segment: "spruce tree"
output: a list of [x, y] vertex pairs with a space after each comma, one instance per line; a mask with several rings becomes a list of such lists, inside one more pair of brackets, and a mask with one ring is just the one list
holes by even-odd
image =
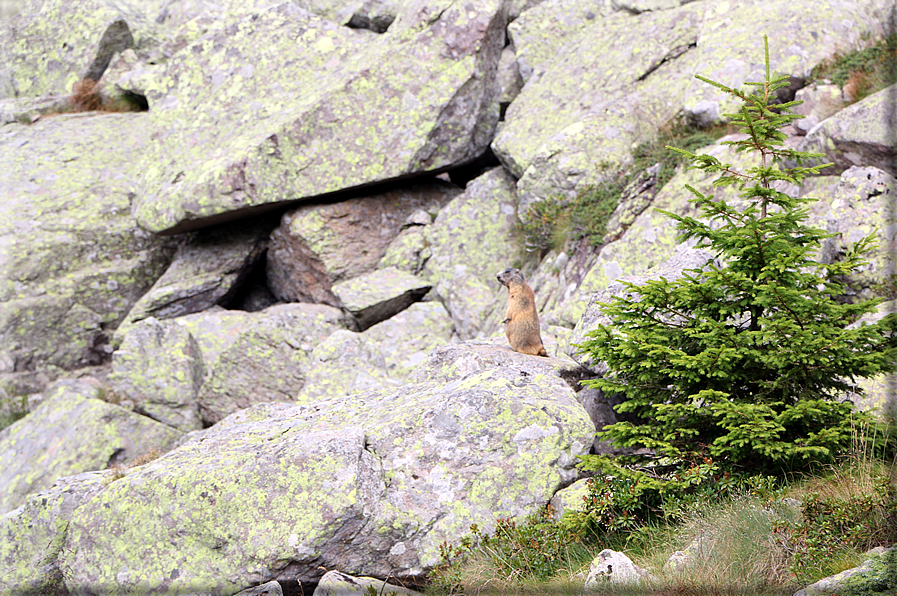
[[876, 323], [854, 325], [863, 315], [876, 311], [879, 299], [846, 303], [841, 279], [866, 262], [864, 256], [874, 247], [871, 235], [854, 245], [834, 263], [819, 262], [820, 243], [833, 235], [808, 224], [808, 204], [815, 199], [792, 197], [780, 190], [787, 183], [797, 184], [831, 164], [803, 168], [803, 161], [820, 156], [787, 149], [782, 128], [800, 116], [789, 110], [799, 102], [773, 104], [776, 90], [788, 84], [787, 77], [770, 78], [768, 43], [764, 37], [766, 73], [764, 82], [746, 83], [749, 93], [700, 77], [696, 77], [743, 101], [740, 112], [725, 115], [745, 134], [743, 139], [724, 142], [739, 152], [758, 152], [760, 164], [740, 171], [714, 157], [671, 148], [685, 156], [692, 167], [717, 176], [714, 187], [736, 186], [741, 201], [736, 206], [688, 187], [701, 219], [663, 212], [676, 221], [683, 241], [693, 239], [717, 258], [673, 281], [659, 279], [628, 287], [628, 295], [616, 297], [602, 307], [612, 324], [599, 326], [580, 347], [594, 361], [604, 361], [610, 369], [605, 376], [588, 384], [626, 398], [617, 411], [635, 415], [638, 422], [620, 422], [605, 428], [601, 436], [619, 446], [647, 448], [670, 461], [684, 463], [711, 459], [725, 466], [754, 471], [780, 472], [813, 462], [828, 461], [850, 444], [853, 405], [844, 398], [856, 389], [855, 380], [897, 370], [896, 316], [890, 315]]

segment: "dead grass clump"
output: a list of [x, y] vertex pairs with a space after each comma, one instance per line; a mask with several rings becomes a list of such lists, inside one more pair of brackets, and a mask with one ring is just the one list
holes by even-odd
[[103, 100], [98, 89], [98, 82], [92, 79], [86, 78], [75, 83], [69, 101], [72, 111], [77, 112], [98, 111], [103, 109]]

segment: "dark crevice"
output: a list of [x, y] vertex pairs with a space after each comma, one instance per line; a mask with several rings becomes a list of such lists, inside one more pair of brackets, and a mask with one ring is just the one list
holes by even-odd
[[650, 68], [636, 80], [639, 82], [644, 81], [649, 76], [665, 64], [678, 58], [687, 52], [697, 47], [697, 42], [692, 42], [692, 43], [674, 48], [661, 60]]
[[482, 154], [466, 164], [447, 170], [448, 175], [451, 182], [463, 189], [472, 180], [478, 177], [488, 170], [502, 165], [489, 146]]

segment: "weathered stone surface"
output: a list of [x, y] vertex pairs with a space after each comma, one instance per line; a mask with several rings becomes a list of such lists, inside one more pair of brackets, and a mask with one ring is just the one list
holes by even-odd
[[588, 494], [589, 490], [588, 483], [588, 479], [583, 478], [556, 493], [549, 502], [551, 506], [554, 519], [560, 520], [564, 513], [568, 511], [580, 511], [583, 509], [584, 499]]
[[605, 584], [637, 585], [649, 578], [650, 573], [634, 564], [625, 554], [609, 549], [603, 549], [591, 563], [589, 573], [584, 586], [586, 590], [596, 589]]
[[523, 86], [523, 80], [520, 75], [514, 51], [510, 46], [503, 48], [498, 69], [498, 82], [501, 88], [500, 101], [501, 105], [505, 107], [511, 103], [519, 94]]
[[356, 319], [362, 331], [401, 312], [412, 304], [422, 299], [432, 286], [422, 279], [418, 277], [394, 268], [384, 268], [358, 277], [334, 284], [332, 289], [342, 304]]
[[797, 149], [826, 154], [820, 161], [835, 163], [834, 167], [826, 171], [827, 174], [838, 173], [853, 166], [873, 166], [887, 172], [893, 176], [897, 176], [897, 117], [894, 106], [897, 101], [897, 83], [872, 95], [842, 110], [810, 131]]
[[603, 175], [597, 164], [604, 162], [619, 164], [629, 162], [632, 144], [652, 137], [660, 125], [674, 115], [684, 100], [684, 88], [692, 74], [688, 67], [692, 64], [683, 56], [697, 41], [701, 15], [700, 3], [669, 11], [653, 12], [635, 16], [623, 12], [597, 19], [562, 47], [543, 73], [530, 78], [524, 89], [508, 110], [505, 123], [492, 145], [493, 150], [505, 166], [519, 178], [520, 209], [554, 194], [571, 196], [600, 181]]
[[421, 275], [433, 283], [435, 292], [451, 314], [458, 334], [463, 339], [468, 339], [490, 332], [482, 327], [498, 301], [498, 290], [503, 289], [495, 279], [495, 273], [506, 267], [521, 267], [524, 257], [523, 243], [517, 225], [516, 198], [513, 179], [503, 168], [494, 168], [469, 183], [464, 193], [443, 208], [432, 225], [425, 229], [432, 253]]
[[243, 590], [236, 594], [235, 596], [283, 596], [283, 591], [279, 582], [273, 580], [261, 585]]
[[377, 595], [390, 596], [401, 596], [418, 594], [418, 592], [399, 586], [392, 585], [372, 577], [354, 577], [338, 571], [329, 571], [322, 577], [312, 596], [365, 596], [371, 594], [372, 589]]
[[546, 0], [524, 12], [508, 26], [508, 34], [515, 51], [520, 74], [524, 81], [529, 80], [533, 74], [543, 72], [549, 63], [554, 59], [560, 48], [583, 30], [611, 13], [613, 9], [606, 0]]
[[541, 507], [557, 489], [575, 479], [575, 456], [587, 450], [593, 428], [566, 382], [552, 375], [526, 375], [508, 367], [495, 367], [449, 383], [440, 381], [409, 386], [385, 395], [376, 393], [285, 409], [262, 420], [211, 428], [195, 435], [194, 439], [113, 483], [72, 515], [62, 561], [74, 583], [91, 586], [97, 594], [120, 593], [162, 577], [162, 582], [147, 593], [173, 592], [201, 587], [217, 592], [267, 580], [317, 582], [324, 568], [337, 568], [354, 575], [416, 577], [439, 561], [438, 544], [462, 536], [474, 521], [490, 532], [497, 516], [522, 516]]
[[203, 352], [203, 360], [207, 369], [206, 379], [198, 394], [200, 414], [205, 424], [214, 424], [226, 416], [254, 404], [273, 401], [292, 402], [304, 385], [306, 369], [312, 349], [336, 330], [349, 324], [342, 312], [330, 306], [300, 303], [273, 306], [257, 313], [245, 313], [241, 322], [231, 328], [229, 342], [216, 356], [207, 360]]
[[298, 0], [297, 4], [303, 8], [324, 18], [349, 27], [360, 29], [368, 29], [377, 33], [382, 33], [386, 31], [401, 11], [402, 1], [386, 0]]
[[433, 348], [450, 343], [453, 339], [453, 323], [440, 302], [418, 302], [395, 316], [372, 327], [362, 334], [340, 329], [315, 347], [311, 352], [304, 385], [296, 398], [296, 403], [305, 403], [382, 389], [390, 389], [402, 384], [425, 359]]
[[814, 128], [817, 124], [833, 115], [845, 107], [842, 90], [836, 85], [815, 83], [796, 92], [794, 100], [804, 102], [792, 108], [793, 113], [804, 115], [805, 118], [794, 121], [793, 125], [799, 134], [805, 134]]
[[68, 381], [57, 384], [49, 391], [47, 399], [27, 416], [0, 432], [0, 451], [3, 455], [0, 475], [0, 514], [4, 514], [21, 505], [27, 495], [50, 487], [56, 479], [86, 471], [104, 469], [112, 464], [124, 462], [154, 450], [165, 451], [181, 433], [174, 429], [115, 405], [95, 399], [100, 393], [97, 385], [81, 381]]
[[810, 206], [811, 214], [808, 223], [839, 235], [824, 242], [821, 259], [830, 262], [852, 245], [866, 236], [872, 235], [877, 245], [867, 257], [869, 263], [851, 273], [844, 281], [849, 297], [870, 298], [875, 294], [874, 288], [884, 283], [893, 282], [897, 257], [897, 214], [894, 207], [897, 196], [897, 181], [892, 175], [875, 167], [851, 167], [842, 173], [836, 186], [803, 193], [820, 200]]
[[532, 356], [513, 351], [503, 343], [503, 339], [470, 340], [462, 343], [438, 347], [431, 352], [421, 366], [412, 374], [411, 379], [415, 382], [434, 381], [449, 382], [497, 367], [518, 371], [524, 376], [539, 378], [546, 376], [576, 380], [582, 375], [577, 364], [569, 360], [557, 358]]
[[[814, 66], [834, 55], [838, 48], [852, 48], [857, 46], [864, 36], [876, 37], [885, 35], [892, 5], [882, 0], [869, 0], [821, 5], [813, 0], [777, 0], [760, 4], [734, 2], [697, 4], [705, 10], [696, 52], [697, 62], [693, 72], [727, 85], [742, 85], [745, 81], [761, 81], [764, 75], [763, 36], [768, 34], [770, 64], [775, 73], [806, 78]], [[701, 103], [716, 104], [715, 112], [720, 115], [740, 109], [738, 100], [699, 80], [692, 79], [688, 86], [684, 107], [687, 114]], [[806, 35], [806, 31], [813, 31], [814, 35]]]
[[205, 373], [200, 347], [188, 330], [183, 326], [171, 321], [160, 321], [151, 317], [134, 325], [125, 337], [120, 347], [113, 355], [112, 372], [106, 380], [115, 393], [130, 400], [135, 406], [136, 411], [160, 422], [186, 432], [202, 428], [197, 398], [197, 394], [204, 380]]
[[64, 544], [70, 516], [75, 509], [105, 487], [112, 479], [113, 471], [86, 472], [57, 480], [52, 487], [32, 495], [25, 501], [24, 505], [0, 517], [0, 592], [7, 594], [32, 594], [36, 596], [67, 596], [71, 593], [65, 585], [62, 571], [58, 565], [58, 557]]
[[0, 127], [0, 353], [14, 362], [14, 371], [31, 370], [49, 364], [69, 369], [106, 360], [112, 351], [105, 345], [109, 334], [168, 265], [173, 251], [173, 242], [153, 237], [138, 227], [129, 213], [131, 184], [140, 175], [139, 158], [149, 140], [145, 114], [84, 114], [43, 119], [30, 126], [12, 124]]
[[434, 214], [462, 191], [455, 186], [440, 179], [334, 203], [305, 205], [284, 214], [280, 226], [273, 235], [267, 263], [268, 286], [281, 301], [296, 301], [319, 302], [338, 306], [331, 292], [331, 285], [375, 270], [390, 244], [407, 224], [409, 217], [419, 212]]
[[877, 548], [867, 553], [868, 559], [860, 566], [823, 579], [798, 591], [794, 596], [821, 596], [839, 592], [848, 593], [887, 594], [897, 590], [897, 548]]
[[147, 46], [152, 43], [156, 26], [152, 19], [161, 7], [161, 2], [130, 4], [86, 0], [78, 3], [30, 1], [11, 25], [0, 30], [0, 97], [62, 95], [70, 93], [74, 84], [82, 78], [100, 79], [114, 53], [129, 47]]
[[[379, 43], [363, 44], [369, 37], [318, 18], [288, 3], [236, 19], [224, 19], [165, 63], [165, 72], [146, 89], [159, 140], [145, 156], [149, 165], [134, 207], [140, 224], [154, 231], [178, 231], [235, 211], [315, 196], [465, 163], [480, 155], [490, 142], [498, 117], [498, 86], [495, 80], [505, 21], [502, 1], [494, 0], [468, 7], [442, 0], [438, 3], [415, 3], [399, 16]], [[297, 55], [297, 38], [303, 51]]]
[[579, 364], [598, 374], [605, 372], [604, 363], [592, 361], [587, 353], [580, 352], [578, 346], [588, 339], [588, 333], [594, 330], [600, 325], [608, 325], [612, 323], [602, 312], [601, 306], [616, 296], [626, 296], [631, 297], [635, 294], [625, 286], [626, 283], [643, 284], [650, 280], [662, 278], [671, 281], [681, 278], [688, 270], [699, 269], [714, 259], [714, 254], [706, 250], [696, 250], [680, 244], [671, 258], [641, 274], [618, 279], [610, 284], [605, 290], [593, 294], [583, 314], [570, 337], [568, 353]]
[[167, 319], [202, 311], [219, 304], [227, 304], [246, 279], [267, 247], [267, 238], [272, 226], [268, 221], [256, 221], [223, 226], [209, 230], [200, 231], [180, 245], [170, 266], [143, 297], [135, 304], [116, 333], [116, 340], [120, 339], [132, 324], [147, 318]]

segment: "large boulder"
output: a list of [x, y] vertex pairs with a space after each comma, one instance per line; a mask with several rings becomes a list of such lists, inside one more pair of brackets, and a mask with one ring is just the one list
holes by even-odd
[[182, 433], [119, 406], [99, 400], [100, 387], [85, 381], [63, 381], [53, 387], [44, 402], [27, 416], [0, 432], [0, 451], [3, 455], [0, 475], [0, 514], [4, 514], [24, 503], [26, 496], [50, 487], [56, 479], [92, 470], [101, 470], [113, 465], [123, 463], [154, 451], [166, 451]]
[[113, 3], [100, 0], [85, 0], [78, 3], [34, 0], [26, 3], [21, 12], [10, 24], [0, 28], [0, 97], [32, 97], [48, 95], [66, 95], [71, 92], [74, 84], [83, 78], [97, 80], [101, 78], [115, 53], [133, 47], [145, 47], [153, 44], [158, 24], [153, 20], [164, 2], [133, 3]]
[[203, 428], [197, 400], [197, 394], [204, 381], [205, 373], [200, 347], [188, 330], [174, 321], [160, 321], [151, 317], [136, 324], [124, 338], [121, 346], [113, 355], [112, 372], [106, 380], [115, 394], [130, 401], [138, 412], [153, 419], [186, 432]]
[[892, 176], [897, 176], [897, 117], [894, 107], [897, 96], [897, 83], [880, 91], [838, 112], [813, 128], [798, 148], [801, 150], [825, 154], [819, 161], [835, 163], [826, 173], [839, 173], [851, 167], [874, 167], [884, 170]]
[[63, 581], [63, 570], [59, 568], [58, 558], [64, 545], [69, 519], [74, 510], [108, 485], [116, 474], [114, 470], [87, 472], [57, 480], [51, 487], [29, 496], [22, 506], [0, 517], [0, 592], [6, 594], [50, 596], [67, 596], [71, 593]]
[[[636, 16], [623, 12], [592, 20], [560, 49], [543, 73], [532, 77], [506, 114], [506, 122], [493, 143], [493, 149], [504, 165], [519, 179], [520, 207], [524, 209], [534, 202], [559, 193], [572, 196], [600, 180], [603, 175], [596, 164], [603, 162], [625, 163], [634, 143], [649, 139], [661, 124], [671, 118], [681, 106], [687, 81], [691, 76], [693, 64], [680, 57], [696, 44], [703, 10], [696, 4], [669, 11], [647, 13]], [[569, 60], [570, 54], [580, 57], [574, 61]], [[674, 69], [669, 66], [674, 60], [678, 66]]]
[[504, 39], [504, 2], [493, 0], [472, 6], [443, 1], [411, 3], [375, 44], [369, 36], [312, 15], [288, 2], [210, 23], [205, 33], [176, 53], [157, 72], [149, 73], [141, 84], [159, 141], [145, 153], [146, 172], [133, 206], [139, 222], [149, 230], [169, 233], [203, 225], [246, 209], [260, 208], [463, 164], [474, 159], [487, 148], [498, 120], [497, 66]]
[[[537, 201], [559, 194], [572, 197], [604, 179], [601, 163], [628, 164], [633, 145], [650, 139], [675, 115], [682, 112], [699, 125], [711, 124], [737, 108], [723, 91], [693, 78], [697, 73], [728, 85], [762, 79], [763, 60], [751, 60], [761, 46], [764, 33], [770, 35], [770, 62], [776, 72], [805, 78], [813, 66], [834, 55], [835, 49], [857, 43], [863, 35], [883, 35], [887, 4], [880, 0], [831, 5], [821, 11], [813, 0], [779, 1], [758, 5], [750, 3], [692, 3], [657, 11], [624, 10], [605, 16], [600, 10], [583, 3], [545, 2], [510, 26], [526, 86], [507, 111], [505, 123], [492, 145], [495, 154], [519, 180], [518, 189], [522, 211]], [[549, 34], [569, 22], [564, 37]], [[810, 29], [815, 35], [802, 35]]]
[[421, 275], [433, 283], [435, 292], [452, 316], [458, 335], [464, 340], [491, 332], [483, 327], [496, 306], [501, 285], [494, 279], [497, 273], [507, 267], [521, 267], [525, 255], [518, 227], [514, 179], [502, 168], [494, 168], [470, 182], [464, 192], [441, 210], [435, 222], [426, 228], [426, 235], [432, 254]]
[[441, 180], [436, 180], [332, 203], [303, 205], [284, 214], [279, 228], [272, 234], [267, 263], [267, 283], [275, 295], [282, 301], [320, 302], [338, 306], [331, 291], [331, 285], [373, 271], [386, 254], [388, 248], [413, 216], [421, 211], [434, 214], [462, 190]]
[[107, 344], [110, 334], [136, 302], [166, 269], [174, 251], [174, 241], [156, 238], [138, 227], [130, 214], [131, 185], [141, 174], [140, 157], [150, 143], [146, 114], [71, 115], [42, 119], [30, 126], [10, 124], [0, 128], [0, 326], [0, 372], [29, 371], [49, 364], [67, 369], [107, 361], [112, 349]]
[[521, 517], [542, 507], [556, 490], [576, 479], [575, 458], [589, 447], [593, 428], [567, 383], [555, 374], [531, 375], [500, 365], [449, 382], [437, 381], [406, 386], [394, 392], [365, 394], [307, 405], [264, 410], [261, 416], [240, 415], [240, 422], [222, 424], [196, 434], [189, 442], [114, 482], [72, 514], [62, 560], [72, 585], [90, 585], [96, 594], [120, 593], [139, 586], [150, 594], [192, 590], [221, 592], [271, 579], [309, 583], [319, 581], [324, 569], [337, 568], [352, 575], [419, 577], [439, 561], [439, 544], [459, 538], [473, 522], [490, 532], [497, 517]]
[[[228, 337], [223, 348], [207, 358], [203, 349], [203, 361], [207, 370], [205, 381], [197, 394], [200, 415], [205, 424], [214, 424], [230, 414], [255, 404], [267, 402], [293, 402], [305, 383], [305, 373], [313, 348], [339, 328], [346, 328], [350, 323], [339, 309], [324, 305], [300, 303], [273, 306], [257, 313], [242, 313], [226, 333]], [[203, 339], [197, 338], [202, 351]], [[208, 330], [215, 333], [213, 324]]]

